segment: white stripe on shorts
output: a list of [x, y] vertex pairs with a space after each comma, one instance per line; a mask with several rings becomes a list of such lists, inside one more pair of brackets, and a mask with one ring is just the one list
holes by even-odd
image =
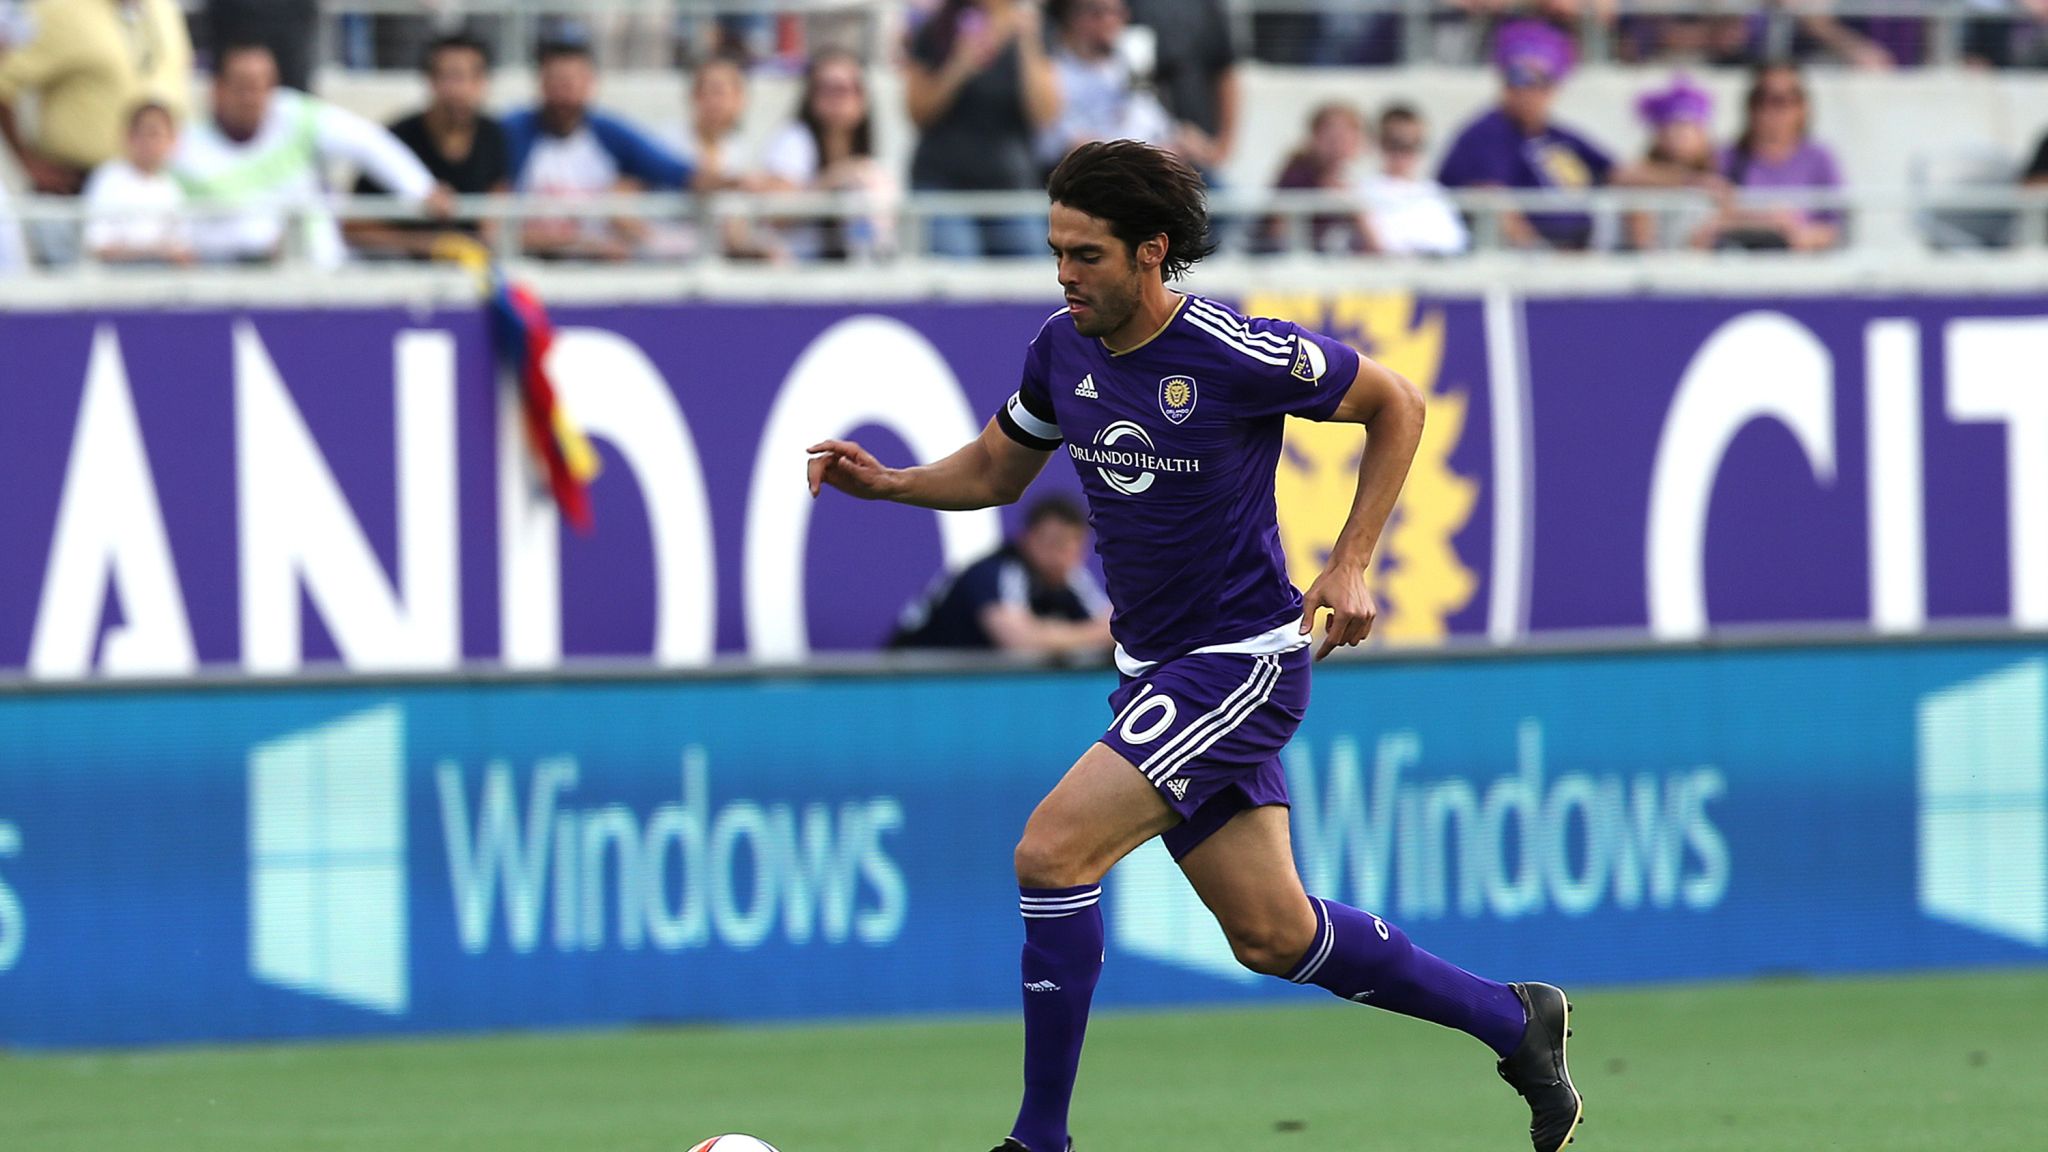
[[1173, 775], [1195, 756], [1206, 750], [1241, 723], [1268, 699], [1281, 674], [1278, 656], [1257, 656], [1251, 676], [1215, 709], [1191, 723], [1144, 763], [1141, 769], [1155, 786]]
[[1171, 763], [1163, 765], [1154, 779], [1155, 786], [1162, 784], [1177, 774], [1247, 719], [1268, 700], [1281, 675], [1277, 658], [1266, 658], [1271, 660], [1270, 671], [1256, 692], [1244, 701], [1231, 716], [1222, 719], [1194, 744], [1175, 754]]
[[1251, 675], [1228, 695], [1215, 708], [1192, 721], [1189, 725], [1170, 739], [1139, 765], [1139, 769], [1150, 779], [1165, 757], [1171, 755], [1201, 728], [1231, 711], [1245, 695], [1253, 691], [1263, 674], [1263, 659], [1255, 660]]

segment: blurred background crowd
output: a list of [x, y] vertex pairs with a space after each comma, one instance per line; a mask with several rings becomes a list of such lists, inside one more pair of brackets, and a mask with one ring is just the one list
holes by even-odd
[[[1992, 143], [1969, 122], [1901, 142], [1886, 130], [1887, 103], [1912, 101], [1924, 75], [1966, 89], [2048, 65], [2048, 0], [1762, 5], [1476, 0], [1326, 6], [1254, 0], [938, 0], [885, 3], [540, 5], [527, 0], [19, 0], [0, 7], [0, 125], [13, 159], [12, 204], [0, 218], [0, 268], [427, 259], [457, 233], [529, 258], [570, 261], [886, 259], [904, 251], [950, 258], [1034, 256], [1043, 244], [1032, 215], [992, 194], [1032, 192], [1069, 148], [1092, 139], [1129, 136], [1175, 149], [1212, 178], [1234, 253], [1451, 256], [1474, 248], [1827, 252], [1849, 242], [1858, 171], [1901, 172], [1926, 184], [2005, 189], [2048, 183], [2048, 140], [2048, 105]], [[2025, 237], [2032, 212], [1961, 210], [1925, 214], [1920, 235], [1933, 246], [1998, 247]], [[1830, 125], [1860, 124], [1851, 152], [1910, 156], [1843, 156]], [[1575, 78], [1591, 67], [1600, 78], [1574, 105]], [[1825, 107], [1816, 76], [1847, 105]]]

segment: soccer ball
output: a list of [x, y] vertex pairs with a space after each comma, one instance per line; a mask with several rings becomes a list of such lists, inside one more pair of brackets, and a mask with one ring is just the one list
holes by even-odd
[[753, 1136], [737, 1134], [729, 1134], [711, 1138], [694, 1146], [689, 1152], [751, 1152], [778, 1152], [774, 1147]]

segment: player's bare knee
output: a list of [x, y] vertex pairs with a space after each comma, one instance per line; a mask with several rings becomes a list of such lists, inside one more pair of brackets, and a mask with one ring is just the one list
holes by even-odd
[[1225, 925], [1225, 931], [1237, 960], [1246, 968], [1262, 974], [1280, 976], [1292, 971], [1314, 941], [1315, 925], [1311, 919], [1305, 925], [1283, 920], [1263, 920]]
[[1020, 886], [1030, 888], [1066, 888], [1095, 883], [1101, 874], [1086, 856], [1059, 842], [1056, 837], [1038, 833], [1028, 828], [1014, 851], [1015, 872]]

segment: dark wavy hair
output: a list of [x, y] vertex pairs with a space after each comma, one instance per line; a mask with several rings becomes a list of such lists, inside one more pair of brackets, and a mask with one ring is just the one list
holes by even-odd
[[865, 68], [860, 56], [844, 47], [826, 47], [818, 51], [808, 62], [798, 106], [798, 119], [810, 134], [817, 149], [821, 170], [828, 160], [826, 153], [826, 129], [814, 110], [819, 74], [825, 65], [844, 61], [851, 63], [860, 77], [861, 96], [865, 111], [851, 133], [850, 156], [864, 158], [873, 157], [873, 125], [872, 102], [866, 86]]
[[1210, 233], [1203, 178], [1178, 155], [1158, 147], [1130, 140], [1096, 141], [1079, 146], [1054, 169], [1046, 187], [1051, 200], [1108, 222], [1112, 233], [1133, 251], [1144, 241], [1163, 234], [1168, 244], [1162, 271], [1166, 279], [1176, 279], [1216, 249]]
[[463, 32], [454, 32], [435, 37], [422, 52], [420, 64], [421, 71], [431, 76], [439, 57], [445, 52], [474, 52], [482, 62], [486, 72], [490, 71], [492, 64], [490, 48], [483, 40]]

